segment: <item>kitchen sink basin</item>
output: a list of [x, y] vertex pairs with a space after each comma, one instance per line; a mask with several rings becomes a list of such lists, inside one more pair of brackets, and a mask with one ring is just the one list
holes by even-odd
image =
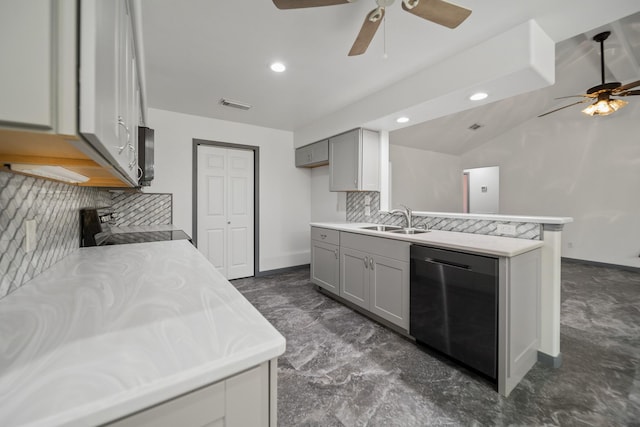
[[402, 231], [401, 227], [397, 226], [387, 225], [377, 225], [373, 226], [369, 226], [361, 227], [361, 228], [366, 230], [381, 231]]
[[401, 234], [420, 234], [429, 232], [428, 230], [420, 229], [413, 229], [415, 228], [408, 229], [404, 228], [406, 229], [402, 229], [388, 230], [391, 232]]

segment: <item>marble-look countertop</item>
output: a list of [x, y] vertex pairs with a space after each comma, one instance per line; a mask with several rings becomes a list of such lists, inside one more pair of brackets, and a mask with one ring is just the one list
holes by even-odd
[[180, 240], [100, 247], [81, 248], [45, 272], [0, 301], [0, 426], [80, 426], [99, 425], [233, 375], [284, 353], [285, 339], [188, 241]]
[[393, 239], [443, 248], [502, 257], [512, 257], [542, 247], [545, 242], [538, 240], [531, 240], [506, 237], [436, 230], [431, 230], [425, 233], [410, 235], [382, 231], [366, 230], [361, 227], [376, 225], [369, 223], [332, 223], [316, 222], [309, 224], [312, 226]]

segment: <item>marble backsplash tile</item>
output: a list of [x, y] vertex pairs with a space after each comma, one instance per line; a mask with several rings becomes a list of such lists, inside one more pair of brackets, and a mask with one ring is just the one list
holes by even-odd
[[[506, 221], [499, 221], [480, 219], [452, 218], [444, 216], [429, 216], [413, 215], [412, 220], [414, 227], [423, 226], [429, 229], [491, 235], [504, 236], [496, 230], [499, 224], [506, 224], [515, 226], [516, 232], [512, 237], [534, 240], [540, 240], [542, 236], [542, 225], [537, 223]], [[405, 225], [405, 216], [391, 214], [380, 211], [380, 198], [378, 192], [347, 192], [346, 215], [347, 222], [367, 222], [392, 225]], [[368, 195], [370, 202], [370, 215], [365, 215], [365, 202]]]
[[[31, 279], [45, 271], [55, 263], [79, 247], [79, 209], [86, 207], [98, 207], [107, 205], [112, 201], [109, 192], [100, 189], [70, 185], [64, 183], [29, 177], [0, 170], [0, 299]], [[27, 220], [35, 220], [36, 224], [37, 244], [32, 252], [25, 252], [25, 224]]]
[[164, 225], [172, 223], [172, 194], [165, 194], [115, 191], [111, 193], [111, 201], [110, 205], [117, 214], [114, 226]]

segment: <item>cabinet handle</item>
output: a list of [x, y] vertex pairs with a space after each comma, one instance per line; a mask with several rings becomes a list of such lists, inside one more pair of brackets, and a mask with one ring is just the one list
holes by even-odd
[[336, 248], [334, 251], [335, 259], [338, 259], [338, 251]]
[[355, 179], [354, 181], [354, 185], [357, 189], [357, 179]]
[[364, 263], [365, 269], [368, 269], [368, 257], [365, 257], [364, 259]]
[[118, 119], [118, 125], [123, 127], [125, 129], [126, 133], [126, 142], [122, 146], [118, 147], [119, 151], [118, 154], [121, 154], [127, 146], [131, 146], [130, 141], [130, 132], [123, 118], [119, 116]]
[[369, 258], [369, 263], [371, 271], [372, 270], [374, 269], [374, 263], [373, 258]]
[[328, 236], [326, 234], [322, 234], [320, 235], [322, 239], [324, 239]]

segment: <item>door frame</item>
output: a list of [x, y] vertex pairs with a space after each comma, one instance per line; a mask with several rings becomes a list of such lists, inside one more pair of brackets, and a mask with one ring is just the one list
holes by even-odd
[[259, 201], [259, 147], [255, 146], [216, 141], [205, 140], [193, 138], [192, 155], [192, 237], [193, 243], [197, 248], [197, 232], [198, 184], [198, 146], [213, 146], [223, 148], [239, 149], [249, 151], [253, 151], [254, 157], [253, 167], [254, 183], [254, 202], [253, 223], [254, 229], [253, 242], [254, 264], [254, 277], [259, 275], [259, 214], [260, 210]]

